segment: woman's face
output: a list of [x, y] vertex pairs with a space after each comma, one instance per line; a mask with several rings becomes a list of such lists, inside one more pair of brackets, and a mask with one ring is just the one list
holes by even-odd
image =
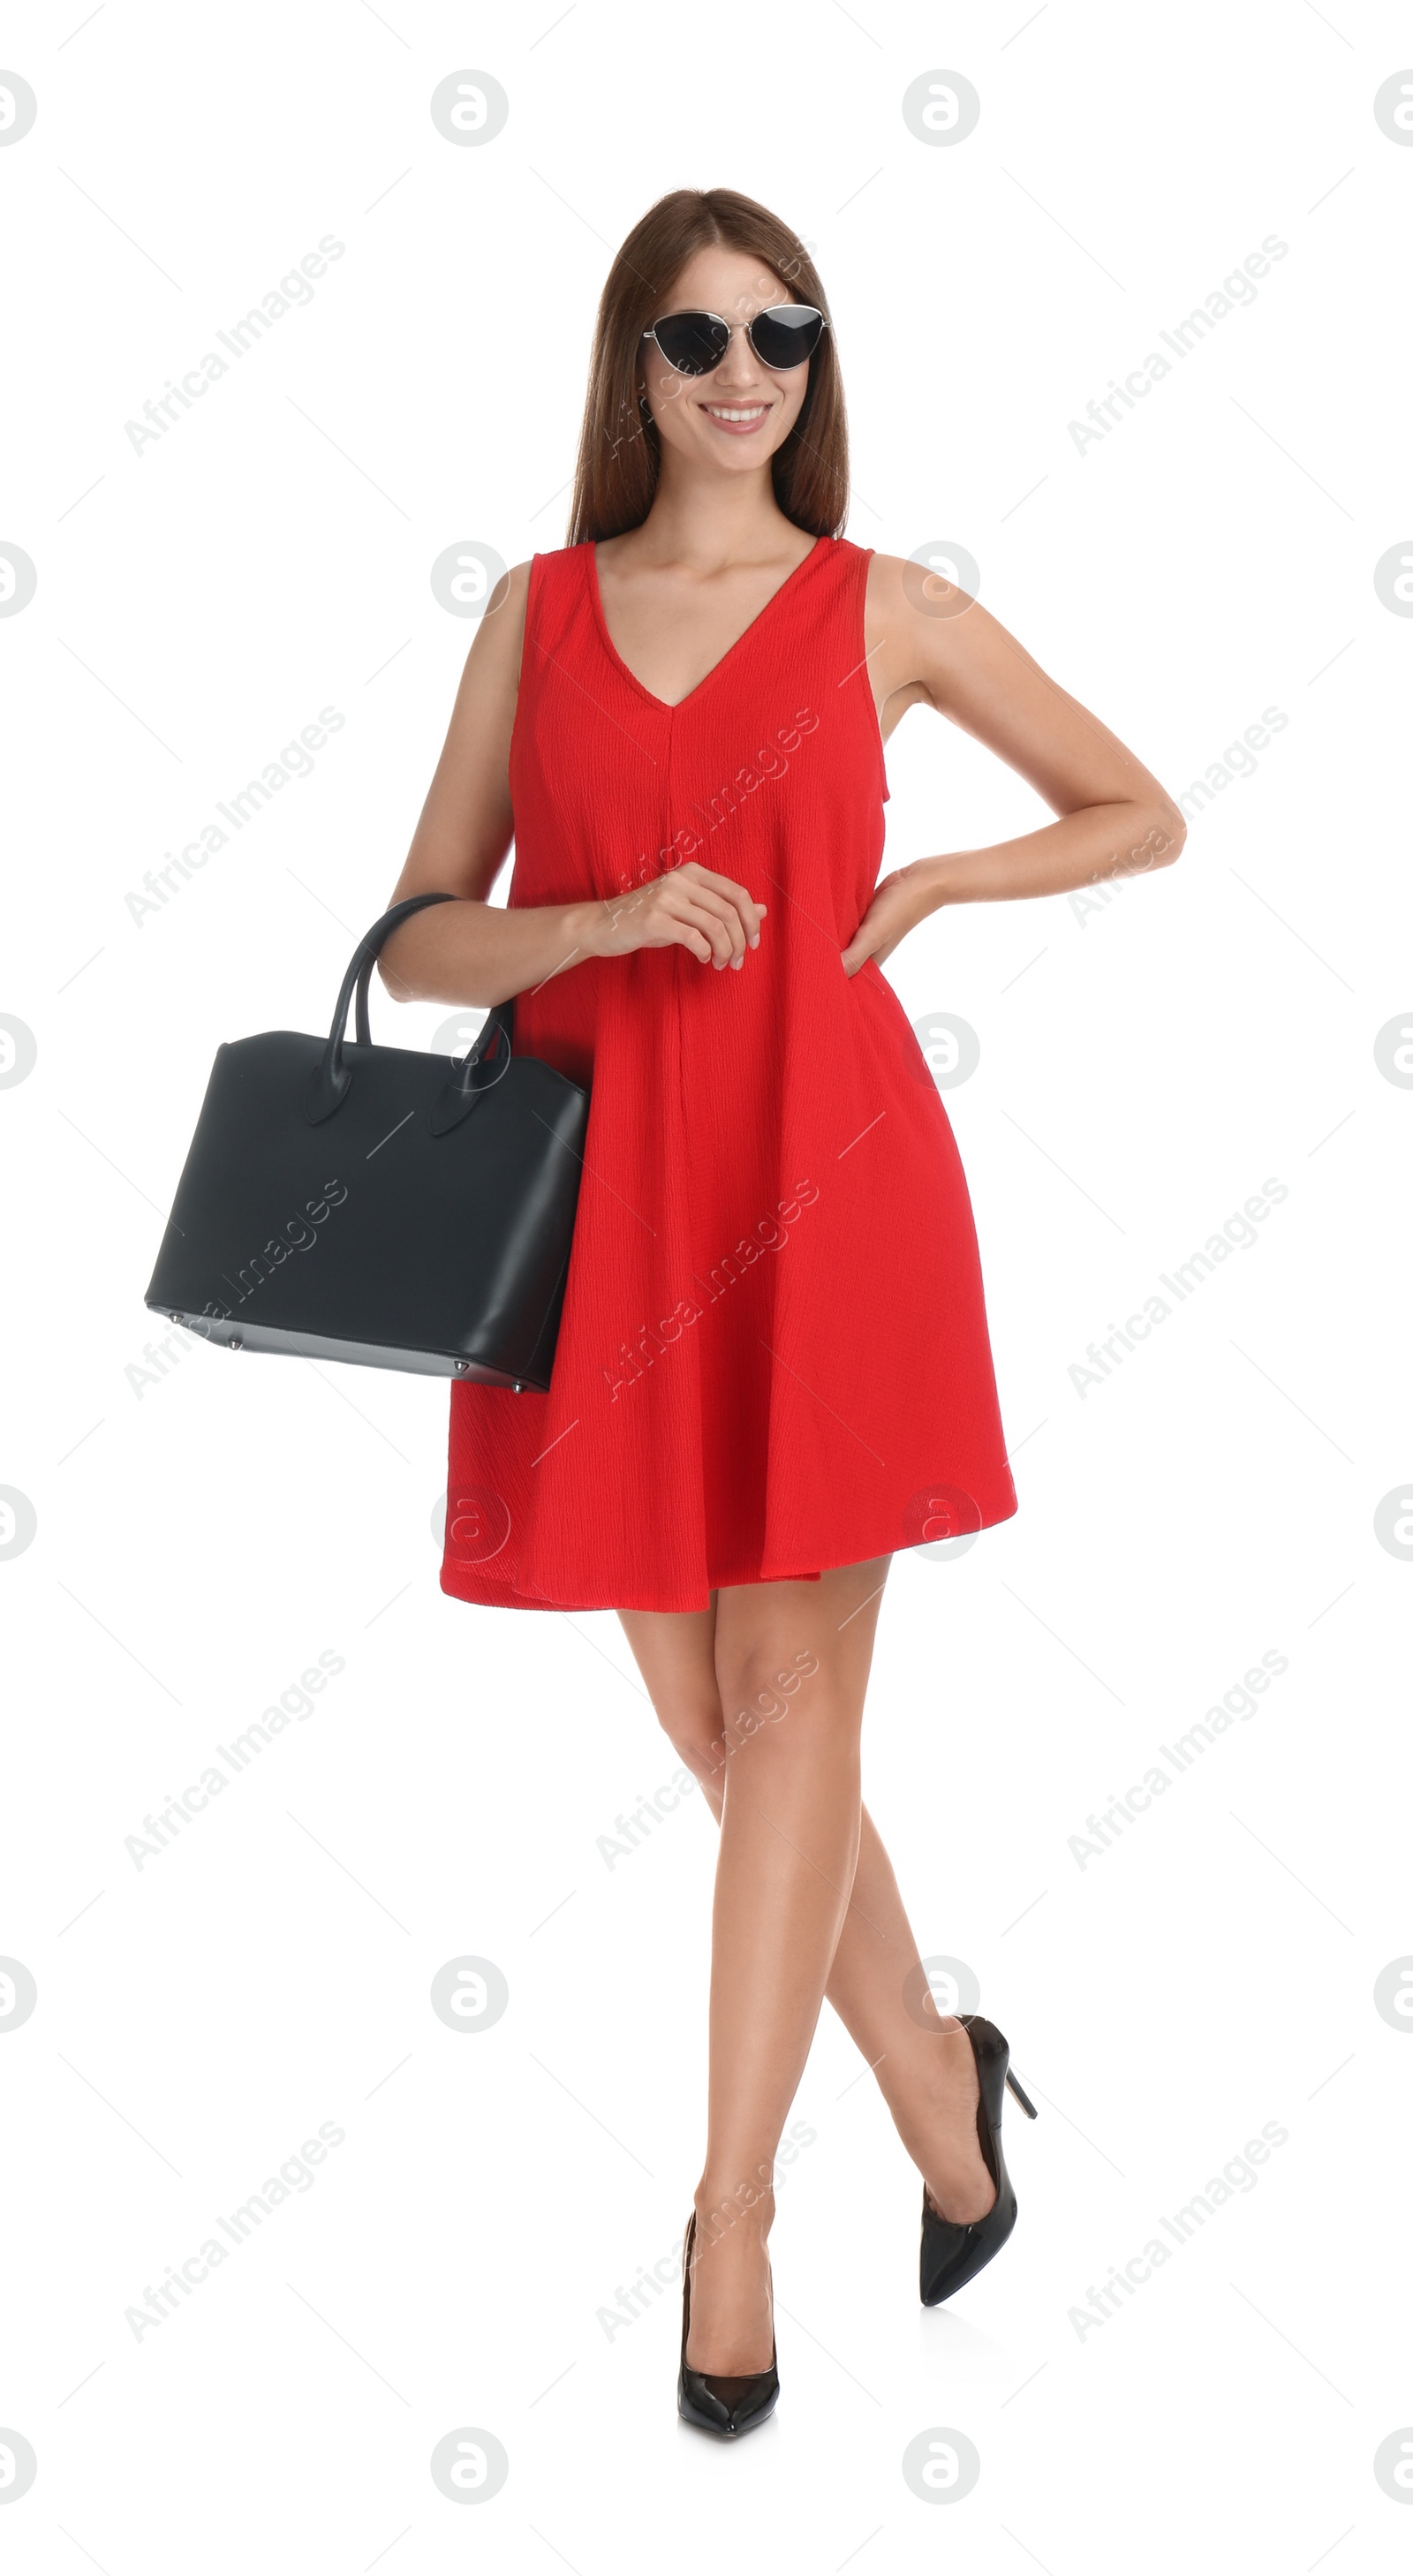
[[641, 379], [664, 450], [724, 472], [749, 472], [780, 447], [798, 416], [809, 383], [809, 362], [779, 373], [767, 369], [756, 356], [742, 327], [764, 308], [800, 300], [756, 257], [717, 244], [698, 251], [681, 271], [653, 318], [675, 312], [705, 309], [734, 326], [728, 353], [710, 375], [691, 377], [673, 371], [651, 339], [640, 342]]

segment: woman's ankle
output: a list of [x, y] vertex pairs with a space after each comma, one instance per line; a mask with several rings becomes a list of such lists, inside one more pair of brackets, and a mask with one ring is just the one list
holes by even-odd
[[907, 2119], [894, 2112], [895, 2124], [905, 2149], [921, 2175], [936, 2214], [957, 2223], [974, 2223], [987, 2214], [996, 2197], [996, 2181], [981, 2143], [974, 2107], [957, 2105], [955, 2101], [941, 2106], [934, 2101], [921, 2113], [916, 2105]]
[[745, 2179], [726, 2180], [707, 2174], [700, 2179], [693, 2197], [695, 2218], [694, 2259], [742, 2227], [764, 2242], [774, 2221], [775, 2205], [771, 2179], [773, 2165], [761, 2164]]

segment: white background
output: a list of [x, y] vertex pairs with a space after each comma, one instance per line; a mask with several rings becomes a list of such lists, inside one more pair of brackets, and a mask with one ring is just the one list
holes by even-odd
[[[1374, 2480], [1375, 2446], [1410, 2420], [1401, 2198], [1413, 2044], [1373, 2006], [1376, 1974], [1411, 1950], [1397, 1628], [1413, 1573], [1373, 1524], [1411, 1465], [1404, 1392], [1407, 1090], [1378, 1070], [1375, 1035], [1409, 1006], [1405, 807], [1391, 776], [1413, 627], [1376, 597], [1373, 566], [1409, 535], [1404, 325], [1412, 155], [1378, 130], [1373, 94], [1413, 56], [1403, 12], [1375, 6], [750, 7], [333, 5], [71, 5], [7, 10], [0, 53], [39, 98], [34, 130], [0, 154], [10, 375], [3, 538], [38, 567], [33, 602], [1, 625], [10, 860], [2, 1008], [35, 1033], [36, 1069], [5, 1092], [10, 1364], [0, 1481], [31, 1499], [38, 1535], [0, 1564], [11, 1648], [0, 1947], [38, 1981], [34, 2014], [4, 2031], [7, 2320], [0, 2419], [34, 2446], [39, 2473], [0, 2524], [16, 2570], [577, 2568], [1050, 2569], [1405, 2566], [1413, 2515]], [[936, 915], [889, 962], [910, 1017], [950, 1010], [979, 1033], [980, 1069], [947, 1099], [973, 1191], [1019, 1515], [954, 1558], [899, 1557], [885, 1598], [866, 1735], [866, 1785], [926, 1952], [967, 1961], [1043, 2116], [1006, 2126], [1023, 2215], [1008, 2251], [948, 2310], [916, 2305], [917, 2178], [827, 2009], [793, 2115], [815, 2133], [783, 2178], [774, 2244], [783, 2398], [774, 2424], [732, 2452], [677, 2427], [675, 2291], [610, 2335], [600, 2314], [678, 2239], [700, 2158], [712, 1828], [694, 1800], [610, 1871], [597, 1840], [673, 1771], [614, 1617], [495, 1613], [443, 1597], [431, 1523], [446, 1480], [443, 1384], [186, 1349], [144, 1382], [145, 1288], [216, 1044], [262, 1027], [322, 1028], [348, 952], [396, 879], [472, 631], [432, 597], [431, 562], [462, 539], [514, 560], [561, 543], [594, 304], [611, 251], [656, 194], [682, 183], [746, 189], [817, 247], [851, 404], [857, 543], [967, 546], [994, 613], [1179, 794], [1273, 705], [1288, 723], [1194, 823], [1184, 860], [1081, 920], [1067, 898]], [[889, 864], [1028, 828], [1038, 800], [974, 744], [916, 711], [890, 747]], [[346, 246], [312, 297], [140, 455], [123, 428], [327, 233]], [[329, 704], [346, 720], [303, 777], [140, 926], [124, 898]], [[125, 1840], [327, 1649], [346, 1668], [220, 1800], [139, 1870]], [[1081, 454], [1067, 428], [1272, 233], [1288, 256], [1141, 405]], [[314, 2178], [140, 2341], [124, 2316], [326, 2121], [346, 2133]], [[1270, 1650], [1289, 1668], [1114, 1845], [1081, 1869], [1070, 1839]], [[1289, 1195], [1145, 1344], [1081, 1396], [1069, 1369], [1270, 1178]], [[1081, 2335], [1069, 2315], [1269, 2122], [1287, 2141], [1108, 2322]], [[458, 149], [430, 121], [434, 84], [468, 66], [500, 80], [511, 115], [493, 143]], [[511, 2004], [494, 2028], [451, 2032], [429, 2008], [434, 1972], [465, 1953], [501, 1967]], [[934, 149], [903, 124], [903, 90], [931, 68], [965, 72], [983, 102], [974, 134]], [[432, 2444], [468, 2425], [505, 2444], [507, 2484], [470, 2509], [432, 2483]], [[905, 2444], [956, 2427], [982, 2459], [970, 2496], [930, 2504], [904, 2483]], [[374, 1034], [420, 1044], [444, 1016], [376, 994]]]

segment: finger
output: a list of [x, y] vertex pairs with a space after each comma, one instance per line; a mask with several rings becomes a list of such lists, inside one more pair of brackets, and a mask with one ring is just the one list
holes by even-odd
[[764, 903], [757, 903], [745, 887], [734, 881], [705, 869], [700, 872], [713, 890], [726, 897], [736, 909], [744, 924], [748, 945], [758, 945], [760, 920], [764, 918], [767, 908]]
[[748, 943], [749, 927], [736, 903], [728, 896], [703, 888], [696, 899], [713, 913], [723, 923], [731, 944], [731, 962], [739, 964]]
[[691, 880], [698, 891], [704, 895], [709, 892], [725, 899], [737, 913], [742, 922], [747, 945], [758, 945], [760, 919], [764, 917], [767, 907], [754, 899], [746, 888], [735, 881], [703, 867], [698, 861], [685, 862], [678, 874]]
[[746, 947], [746, 932], [736, 909], [722, 896], [705, 887], [681, 889], [680, 899], [685, 902], [689, 916], [700, 916], [709, 926], [719, 964], [739, 963]]
[[765, 915], [766, 906], [756, 901], [744, 887], [726, 879], [731, 899], [741, 915], [745, 928], [748, 944], [753, 947], [759, 944], [760, 924]]
[[679, 945], [687, 949], [703, 963], [718, 963], [712, 937], [713, 929], [724, 943], [724, 935], [709, 916], [688, 905], [659, 903], [653, 906], [644, 925], [638, 945], [648, 949]]
[[720, 968], [730, 963], [733, 952], [730, 935], [722, 918], [703, 901], [687, 900], [684, 888], [682, 896], [669, 907], [669, 917], [704, 937], [708, 945], [708, 957]]

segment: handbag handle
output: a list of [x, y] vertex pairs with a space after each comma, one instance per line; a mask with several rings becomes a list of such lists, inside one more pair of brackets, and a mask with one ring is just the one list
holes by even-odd
[[[367, 1003], [372, 970], [385, 941], [402, 921], [426, 907], [456, 900], [450, 893], [436, 892], [412, 896], [393, 906], [367, 931], [350, 961], [339, 991], [327, 1045], [305, 1088], [305, 1115], [311, 1124], [321, 1123], [338, 1109], [350, 1088], [354, 1074], [344, 1055], [348, 1013], [357, 989], [356, 1044], [371, 1045]], [[514, 1000], [508, 999], [495, 1006], [466, 1057], [455, 1063], [452, 1075], [433, 1107], [432, 1132], [446, 1132], [473, 1108], [488, 1079], [481, 1070], [494, 1040], [500, 1060], [492, 1080], [497, 1079], [509, 1060]]]

